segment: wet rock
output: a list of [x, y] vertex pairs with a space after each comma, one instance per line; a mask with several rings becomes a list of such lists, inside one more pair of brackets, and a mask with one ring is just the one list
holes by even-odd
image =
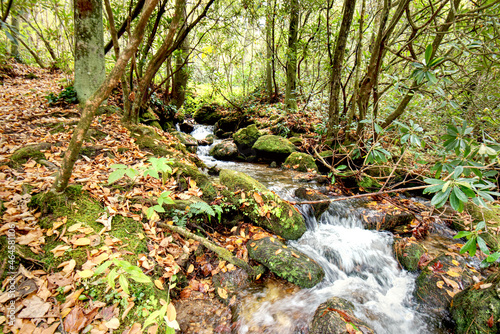
[[180, 123], [179, 126], [180, 130], [185, 133], [191, 133], [194, 129], [195, 123], [193, 119], [187, 119]]
[[172, 134], [178, 138], [181, 142], [182, 144], [186, 146], [187, 150], [192, 153], [196, 153], [198, 144], [198, 141], [192, 136], [186, 133], [176, 131], [172, 133]]
[[214, 136], [211, 134], [209, 135], [203, 139], [198, 140], [198, 145], [201, 146], [205, 146], [212, 145], [214, 141]]
[[[295, 196], [301, 199], [308, 201], [313, 201], [328, 200], [329, 197], [314, 189], [301, 187], [295, 191]], [[330, 202], [323, 202], [321, 203], [311, 204], [312, 208], [313, 208], [315, 217], [318, 218], [329, 208]]]
[[358, 207], [353, 210], [360, 217], [363, 222], [364, 228], [374, 230], [381, 230], [392, 231], [397, 227], [406, 225], [411, 223], [415, 216], [410, 211], [403, 211], [389, 203], [383, 202], [374, 202], [360, 201], [356, 203]]
[[361, 333], [366, 334], [375, 332], [362, 321], [354, 316], [354, 312], [355, 308], [353, 304], [346, 300], [338, 297], [332, 297], [317, 308], [310, 326], [309, 334], [340, 334]]
[[193, 117], [196, 122], [200, 124], [213, 125], [219, 120], [223, 117], [218, 109], [218, 106], [214, 104], [211, 105], [207, 105], [203, 106], [198, 110], [194, 113]]
[[253, 123], [250, 119], [249, 116], [237, 113], [235, 113], [220, 119], [215, 123], [214, 132], [219, 138], [223, 138], [219, 135], [226, 133], [233, 133], [239, 129], [247, 126]]
[[297, 182], [316, 182], [320, 184], [325, 184], [330, 183], [330, 181], [327, 176], [318, 174], [316, 173], [301, 173], [294, 176], [293, 175], [293, 180]]
[[465, 264], [464, 259], [460, 256], [440, 255], [429, 263], [422, 271], [416, 280], [416, 288], [414, 294], [418, 301], [430, 307], [437, 313], [441, 313], [447, 309], [451, 301], [451, 295], [460, 291], [460, 288], [469, 286], [473, 281], [473, 273]]
[[213, 276], [212, 279], [214, 286], [216, 295], [226, 304], [240, 291], [246, 288], [249, 284], [248, 275], [244, 269], [238, 268], [237, 269], [223, 273], [219, 273]]
[[262, 135], [257, 128], [255, 124], [253, 124], [245, 128], [239, 130], [233, 134], [233, 141], [237, 144], [240, 151], [244, 152], [247, 150], [251, 149], [254, 144]]
[[256, 152], [258, 157], [266, 160], [279, 161], [283, 161], [292, 153], [296, 151], [295, 145], [285, 138], [279, 136], [271, 135], [264, 135], [259, 138], [252, 147]]
[[174, 302], [177, 313], [177, 320], [181, 329], [181, 332], [187, 334], [203, 334], [222, 333], [231, 334], [231, 312], [229, 308], [221, 303], [215, 298], [209, 299], [205, 298], [203, 294], [197, 291], [193, 291], [191, 297], [187, 299], [182, 299]]
[[209, 202], [213, 200], [218, 194], [217, 190], [214, 186], [210, 180], [207, 175], [199, 171], [197, 167], [188, 163], [179, 161], [173, 161], [172, 165], [172, 169], [177, 170], [172, 176], [176, 179], [178, 184], [181, 189], [186, 190], [190, 187], [186, 180], [189, 178], [195, 181], [197, 185], [203, 192], [202, 198], [207, 200]]
[[395, 241], [393, 245], [393, 251], [396, 258], [402, 267], [408, 271], [413, 272], [419, 270], [418, 264], [420, 259], [422, 255], [426, 253], [425, 248], [421, 245], [413, 241], [410, 241], [406, 238], [399, 240]]
[[270, 271], [283, 278], [303, 288], [309, 288], [313, 287], [320, 282], [324, 277], [324, 270], [315, 261], [306, 255], [274, 238], [270, 237], [266, 237], [258, 240], [250, 240], [247, 244], [248, 253], [249, 257], [267, 267]]
[[228, 199], [234, 201], [234, 205], [244, 214], [248, 217], [251, 222], [287, 239], [294, 240], [300, 238], [306, 229], [305, 221], [301, 214], [291, 205], [284, 201], [278, 196], [269, 190], [261, 183], [244, 173], [225, 169], [222, 169], [220, 173], [220, 182], [227, 187], [230, 191], [243, 190], [246, 194], [247, 200], [245, 206], [238, 202], [239, 198], [230, 195]]
[[42, 160], [46, 159], [45, 155], [41, 151], [50, 149], [51, 145], [50, 143], [39, 143], [41, 144], [28, 145], [18, 149], [11, 155], [10, 160], [10, 166], [16, 167], [27, 162], [30, 158], [36, 161]]
[[298, 171], [305, 172], [317, 171], [318, 168], [313, 157], [308, 154], [304, 153], [297, 152], [293, 152], [288, 156], [283, 165], [283, 167], [293, 169]]
[[209, 154], [215, 158], [219, 160], [232, 160], [236, 158], [238, 154], [238, 150], [236, 144], [231, 140], [225, 140], [220, 143], [213, 146], [210, 150]]
[[487, 334], [500, 333], [500, 273], [497, 273], [490, 276], [487, 280], [470, 287], [460, 292], [454, 296], [450, 311], [455, 324], [455, 333], [460, 334], [464, 333]]

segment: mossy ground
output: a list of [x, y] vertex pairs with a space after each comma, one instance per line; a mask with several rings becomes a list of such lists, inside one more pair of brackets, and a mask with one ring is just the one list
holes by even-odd
[[[66, 223], [57, 230], [61, 231], [79, 223], [99, 233], [105, 226], [95, 221], [106, 211], [104, 207], [78, 186], [69, 186], [64, 194], [60, 195], [50, 193], [44, 193], [33, 196], [30, 206], [39, 207], [43, 214], [40, 220], [41, 227], [45, 229], [51, 229], [55, 221], [66, 218]], [[119, 248], [122, 259], [136, 266], [137, 254], [148, 254], [147, 239], [144, 234], [142, 223], [129, 218], [117, 215], [112, 219], [112, 230], [106, 233], [111, 237], [121, 240]], [[67, 250], [63, 256], [57, 258], [49, 251], [60, 245], [67, 245], [55, 235], [45, 237], [44, 254], [35, 254], [29, 250], [29, 247], [20, 246], [20, 250], [24, 256], [37, 260], [46, 272], [58, 271], [57, 268], [60, 263], [74, 259], [78, 268], [88, 260], [88, 253], [103, 246], [103, 242], [94, 247], [88, 246]], [[152, 284], [137, 283], [129, 278], [130, 288], [130, 295], [135, 298], [134, 303], [137, 305], [122, 322], [118, 332], [124, 331], [126, 327], [136, 322], [142, 323], [147, 314], [156, 310], [160, 307], [158, 301], [160, 299], [168, 300], [167, 292], [158, 289]], [[85, 287], [85, 291], [81, 298], [99, 300], [110, 304], [117, 303], [126, 303], [113, 289], [109, 290], [105, 281], [99, 284], [101, 277], [85, 279], [78, 288]], [[152, 272], [153, 277], [161, 276], [161, 268]], [[76, 233], [65, 233], [69, 237]], [[3, 247], [4, 240], [4, 236], [0, 241]], [[156, 301], [150, 300], [152, 295]]]

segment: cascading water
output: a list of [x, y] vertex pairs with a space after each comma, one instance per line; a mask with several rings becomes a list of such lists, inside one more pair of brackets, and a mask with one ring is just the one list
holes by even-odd
[[[308, 205], [299, 208], [306, 219], [308, 230], [299, 240], [287, 242], [289, 245], [308, 255], [321, 265], [325, 272], [325, 279], [314, 288], [301, 290], [295, 293], [286, 292], [273, 285], [259, 289], [251, 289], [241, 294], [239, 305], [238, 333], [268, 333], [285, 334], [306, 332], [308, 326], [317, 307], [331, 297], [335, 296], [350, 300], [356, 307], [355, 315], [366, 322], [377, 333], [434, 333], [438, 331], [428, 325], [429, 316], [416, 311], [412, 299], [415, 277], [407, 272], [400, 270], [392, 254], [392, 234], [385, 232], [373, 231], [364, 229], [360, 218], [352, 215], [350, 208], [355, 202], [344, 201], [331, 203], [329, 209], [317, 221]], [[218, 167], [233, 169], [245, 172], [272, 188], [280, 196], [289, 199], [291, 184], [265, 180], [274, 179], [274, 173], [282, 178], [283, 171], [270, 169], [260, 165], [230, 162], [221, 162], [208, 157], [208, 147], [198, 150], [201, 159], [210, 165], [217, 163]], [[202, 139], [212, 130], [200, 125], [192, 134], [196, 138]]]

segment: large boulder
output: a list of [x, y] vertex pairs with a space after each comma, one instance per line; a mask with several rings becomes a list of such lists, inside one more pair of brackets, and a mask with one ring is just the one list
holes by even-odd
[[251, 149], [254, 144], [262, 135], [257, 128], [255, 124], [253, 124], [245, 128], [239, 130], [233, 134], [233, 141], [237, 144], [239, 149], [243, 152], [247, 150]]
[[235, 159], [238, 155], [238, 150], [236, 144], [231, 140], [225, 140], [213, 146], [210, 150], [209, 154], [215, 158], [219, 160], [231, 160]]
[[240, 128], [248, 126], [248, 125], [253, 124], [248, 115], [246, 115], [239, 113], [235, 113], [218, 120], [215, 125], [214, 130], [215, 135], [220, 138], [227, 138], [231, 136], [236, 131]]
[[304, 172], [318, 171], [318, 168], [315, 162], [315, 160], [311, 155], [304, 153], [296, 152], [292, 152], [286, 159], [284, 163], [284, 167], [295, 170], [299, 171]]
[[455, 333], [460, 334], [464, 333], [479, 334], [487, 334], [500, 333], [500, 273], [497, 273], [490, 276], [487, 280], [474, 285], [455, 295], [450, 310], [451, 314], [456, 326]]
[[222, 118], [222, 116], [216, 105], [206, 105], [204, 106], [203, 106], [194, 113], [193, 117], [196, 122], [200, 124], [214, 125], [216, 122]]
[[216, 295], [225, 303], [229, 303], [231, 299], [248, 286], [250, 282], [248, 275], [246, 271], [240, 268], [235, 268], [237, 269], [231, 271], [223, 272], [217, 274], [212, 277], [212, 281], [214, 285]]
[[439, 314], [443, 314], [450, 304], [453, 295], [459, 292], [461, 288], [469, 286], [473, 281], [473, 274], [470, 269], [466, 266], [465, 261], [461, 256], [440, 255], [429, 263], [422, 271], [416, 280], [416, 287], [414, 294], [418, 301], [430, 307], [435, 312]]
[[337, 297], [332, 297], [317, 308], [310, 326], [309, 334], [339, 334], [362, 333], [367, 334], [375, 332], [354, 315], [355, 306], [352, 303], [344, 299]]
[[272, 237], [268, 237], [257, 240], [250, 240], [247, 244], [248, 254], [250, 258], [266, 266], [270, 271], [296, 285], [303, 288], [311, 288], [323, 280], [325, 274], [323, 269], [311, 258], [297, 250]]
[[271, 135], [265, 135], [258, 138], [258, 139], [252, 147], [256, 152], [258, 157], [268, 160], [279, 161], [283, 161], [292, 153], [296, 151], [296, 147], [290, 141], [285, 138], [279, 136]]
[[234, 205], [256, 225], [260, 226], [286, 239], [295, 240], [301, 237], [306, 230], [306, 226], [305, 221], [301, 214], [291, 205], [284, 201], [278, 196], [269, 190], [261, 183], [244, 173], [225, 169], [222, 169], [219, 174], [220, 182], [230, 190], [235, 191], [239, 190], [245, 192], [245, 201], [241, 204], [238, 197], [231, 196], [227, 199], [234, 201]]
[[411, 223], [415, 217], [413, 213], [399, 208], [386, 201], [382, 201], [378, 202], [374, 201], [353, 201], [353, 213], [357, 215], [363, 221], [364, 229], [393, 231], [398, 227], [407, 225]]

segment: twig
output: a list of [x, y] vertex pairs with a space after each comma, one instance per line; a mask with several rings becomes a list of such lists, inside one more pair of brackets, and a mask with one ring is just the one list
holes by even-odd
[[426, 186], [419, 186], [400, 189], [391, 190], [373, 193], [355, 195], [347, 197], [339, 197], [325, 200], [311, 201], [288, 201], [288, 203], [293, 205], [308, 204], [317, 204], [322, 203], [333, 202], [358, 198], [362, 198], [367, 197], [380, 195], [385, 194], [394, 193], [398, 193], [408, 191], [423, 189], [424, 189], [430, 186], [428, 185], [424, 185]]

